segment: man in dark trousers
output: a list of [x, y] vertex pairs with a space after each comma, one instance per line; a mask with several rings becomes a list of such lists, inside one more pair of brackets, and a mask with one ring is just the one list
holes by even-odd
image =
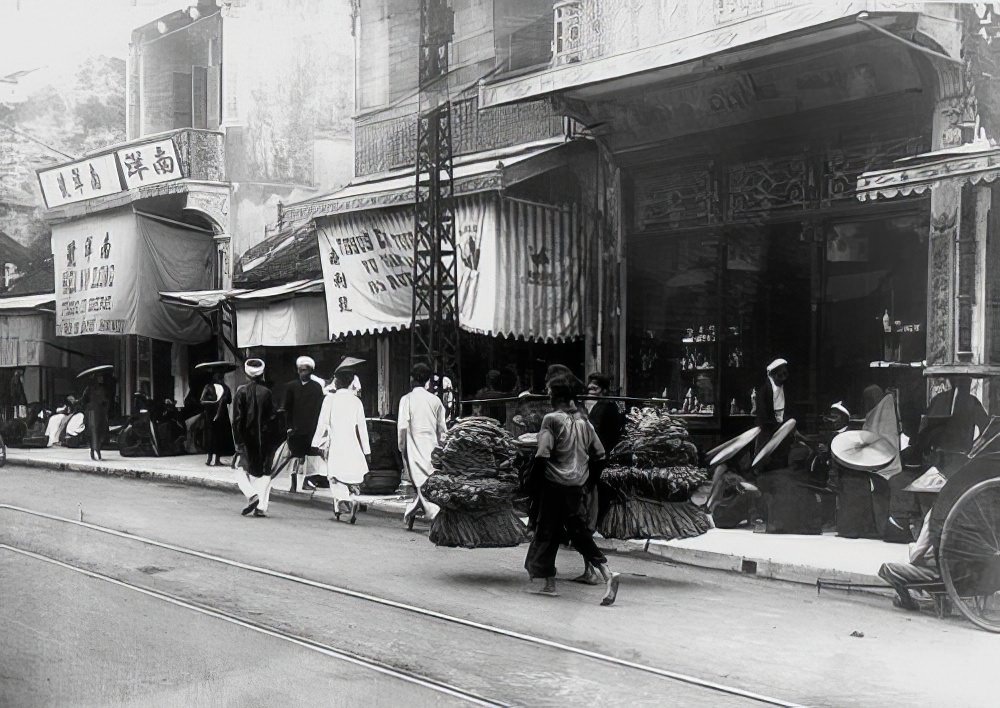
[[236, 472], [238, 486], [247, 498], [248, 503], [241, 513], [245, 516], [252, 514], [258, 518], [266, 515], [271, 487], [271, 458], [275, 447], [273, 429], [275, 413], [270, 390], [262, 382], [265, 365], [261, 359], [248, 359], [245, 364], [245, 372], [250, 382], [239, 387], [234, 398], [233, 431], [241, 466]]
[[545, 582], [541, 594], [556, 596], [555, 578], [556, 574], [555, 559], [564, 533], [568, 535], [575, 549], [600, 575], [607, 587], [601, 603], [606, 606], [615, 603], [620, 575], [609, 570], [607, 560], [595, 543], [583, 510], [584, 489], [588, 479], [590, 458], [603, 458], [604, 450], [593, 427], [576, 405], [574, 386], [567, 381], [557, 378], [548, 385], [554, 410], [543, 418], [532, 476], [537, 482], [536, 494], [539, 501], [537, 528], [525, 560], [525, 567], [531, 578], [543, 578]]
[[295, 461], [291, 481], [291, 491], [297, 491], [297, 474], [304, 464], [313, 439], [325, 395], [321, 384], [314, 379], [315, 362], [311, 357], [301, 356], [296, 361], [298, 377], [285, 385], [283, 405], [280, 410], [283, 414], [289, 453]]

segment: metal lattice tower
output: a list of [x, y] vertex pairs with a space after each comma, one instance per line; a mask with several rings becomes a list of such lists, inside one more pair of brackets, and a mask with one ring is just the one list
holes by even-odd
[[417, 142], [415, 171], [416, 187], [412, 318], [411, 323], [411, 364], [422, 360], [435, 371], [452, 378], [456, 392], [460, 391], [459, 317], [456, 237], [453, 207], [453, 176], [451, 107], [447, 94], [448, 48], [453, 32], [453, 16], [446, 0], [421, 0], [421, 38], [419, 64], [420, 103], [417, 127]]

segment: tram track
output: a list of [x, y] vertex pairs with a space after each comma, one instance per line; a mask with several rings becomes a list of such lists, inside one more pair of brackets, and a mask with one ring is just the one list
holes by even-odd
[[[716, 694], [767, 705], [791, 706], [795, 703], [687, 674], [641, 663], [534, 635], [448, 614], [435, 610], [328, 583], [259, 566], [112, 528], [9, 504], [0, 504], [0, 510], [94, 532], [234, 569], [252, 573], [275, 580], [293, 583], [315, 590], [459, 628], [495, 636], [566, 656], [570, 656], [688, 686]], [[426, 681], [428, 687], [455, 696], [463, 692], [468, 695], [462, 698], [476, 705], [503, 705], [473, 692], [405, 670], [290, 632], [240, 617], [213, 606], [183, 598], [167, 592], [147, 588], [52, 557], [1, 543], [0, 548], [44, 560], [93, 577], [112, 582], [180, 606], [279, 637], [345, 661], [364, 663], [374, 670], [398, 673], [403, 680]]]

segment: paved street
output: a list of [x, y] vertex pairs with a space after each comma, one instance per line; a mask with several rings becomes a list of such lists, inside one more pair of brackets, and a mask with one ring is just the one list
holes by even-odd
[[[884, 599], [817, 593], [806, 587], [631, 558], [611, 558], [624, 577], [618, 605], [599, 608], [600, 590], [563, 583], [560, 598], [535, 597], [521, 567], [524, 549], [469, 551], [435, 548], [422, 531], [407, 533], [399, 520], [362, 513], [356, 526], [334, 522], [329, 512], [305, 505], [274, 502], [269, 519], [240, 518], [241, 497], [231, 493], [144, 481], [8, 467], [0, 471], [0, 502], [88, 523], [292, 576], [278, 576], [0, 507], [0, 543], [65, 563], [70, 568], [0, 548], [0, 623], [9, 630], [0, 634], [0, 705], [359, 705], [447, 705], [467, 699], [443, 693], [442, 683], [491, 702], [525, 705], [611, 704], [744, 705], [754, 701], [657, 675], [648, 669], [672, 672], [793, 703], [812, 705], [991, 705], [992, 688], [986, 658], [997, 655], [997, 639], [956, 618], [944, 620], [896, 611]], [[433, 684], [417, 683], [318, 651], [319, 645], [400, 670]], [[633, 668], [568, 651], [551, 642], [635, 663]], [[536, 638], [531, 641], [455, 622], [471, 621]], [[563, 576], [578, 572], [578, 560], [567, 552], [559, 566]], [[433, 618], [374, 598], [447, 615]], [[121, 581], [121, 586], [71, 569], [83, 569]], [[220, 614], [211, 615], [168, 601], [168, 597]], [[325, 587], [308, 586], [293, 579], [306, 578]]]

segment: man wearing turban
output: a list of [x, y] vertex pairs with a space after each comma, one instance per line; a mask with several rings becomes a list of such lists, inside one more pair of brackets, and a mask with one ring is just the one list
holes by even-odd
[[[281, 410], [284, 414], [286, 437], [290, 456], [297, 460], [298, 468], [304, 463], [313, 439], [325, 395], [322, 386], [314, 376], [315, 362], [310, 356], [300, 356], [296, 361], [296, 365], [298, 377], [285, 385], [283, 402]], [[297, 491], [297, 472], [292, 473], [291, 491]]]
[[249, 381], [237, 389], [234, 401], [233, 434], [240, 456], [241, 469], [236, 469], [237, 483], [249, 502], [243, 511], [243, 515], [266, 516], [272, 479], [270, 462], [275, 446], [274, 425], [275, 413], [271, 393], [262, 381], [265, 364], [261, 359], [248, 359], [244, 368]]

